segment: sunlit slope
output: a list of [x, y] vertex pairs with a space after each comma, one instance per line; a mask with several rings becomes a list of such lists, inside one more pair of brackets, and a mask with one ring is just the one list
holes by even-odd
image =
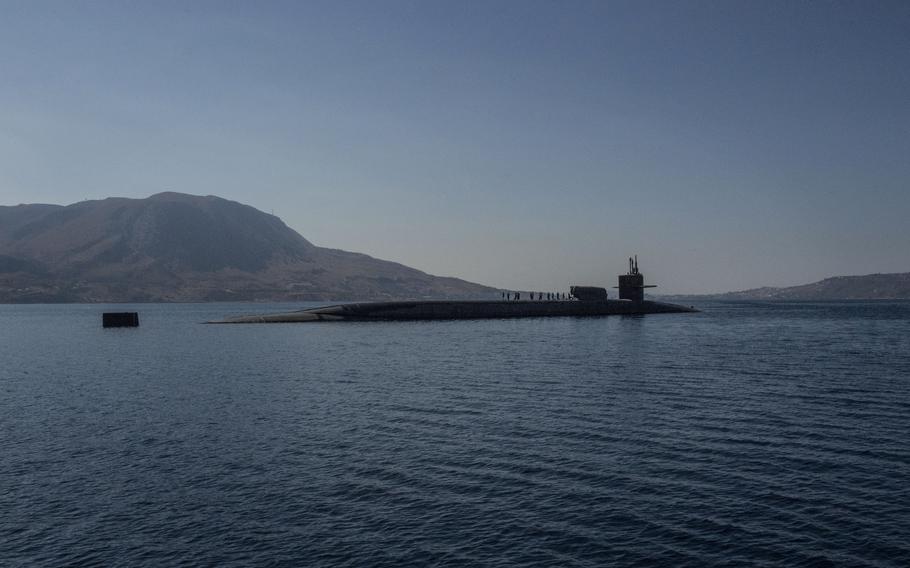
[[349, 299], [470, 298], [492, 297], [494, 289], [453, 278], [433, 276], [405, 266], [356, 253], [315, 246], [275, 217], [245, 205], [213, 196], [204, 197], [162, 192], [145, 199], [112, 198], [78, 203], [69, 206], [35, 205], [0, 207], [0, 302], [75, 301], [343, 300]]

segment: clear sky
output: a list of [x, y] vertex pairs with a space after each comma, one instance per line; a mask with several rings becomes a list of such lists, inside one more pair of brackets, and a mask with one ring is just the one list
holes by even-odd
[[0, 203], [67, 203], [110, 196], [144, 197], [162, 191], [220, 195], [274, 213], [315, 244], [367, 253], [435, 273], [516, 289], [563, 289], [571, 283], [613, 285], [629, 254], [638, 253], [643, 272], [665, 292], [705, 292], [810, 282], [831, 275], [910, 271], [910, 2], [683, 2], [381, 1], [53, 2], [0, 0]]

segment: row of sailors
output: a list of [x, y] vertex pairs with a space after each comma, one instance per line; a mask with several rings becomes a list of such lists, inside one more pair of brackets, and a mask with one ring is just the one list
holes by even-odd
[[[570, 300], [574, 298], [571, 294], [561, 293], [555, 293], [529, 292], [530, 300], [535, 300], [535, 293], [537, 301], [548, 300]], [[521, 300], [521, 292], [502, 292], [502, 298], [505, 300]]]

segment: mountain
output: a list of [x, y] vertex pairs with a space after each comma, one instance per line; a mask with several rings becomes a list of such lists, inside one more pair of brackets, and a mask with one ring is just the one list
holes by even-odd
[[277, 218], [242, 204], [213, 196], [160, 193], [145, 199], [111, 198], [68, 205], [23, 205], [0, 208], [0, 302], [226, 301], [359, 300], [436, 298], [441, 299], [496, 297], [498, 290], [455, 278], [433, 276], [415, 269], [362, 254], [315, 246]]
[[850, 276], [840, 276], [828, 278], [814, 283], [790, 287], [765, 287], [727, 293], [696, 296], [705, 299], [734, 300], [801, 300], [805, 301], [828, 300], [910, 299], [910, 273], [891, 273]]

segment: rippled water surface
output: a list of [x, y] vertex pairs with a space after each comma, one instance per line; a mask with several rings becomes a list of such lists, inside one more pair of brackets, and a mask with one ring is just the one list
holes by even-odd
[[271, 565], [308, 566], [461, 565], [494, 566], [910, 565], [910, 303], [906, 302], [867, 303], [705, 303], [703, 313], [625, 317], [468, 321], [206, 326], [197, 322], [233, 314], [280, 310], [298, 306], [182, 305], [115, 306], [140, 311], [140, 329], [101, 330], [101, 306], [0, 306], [0, 565]]

